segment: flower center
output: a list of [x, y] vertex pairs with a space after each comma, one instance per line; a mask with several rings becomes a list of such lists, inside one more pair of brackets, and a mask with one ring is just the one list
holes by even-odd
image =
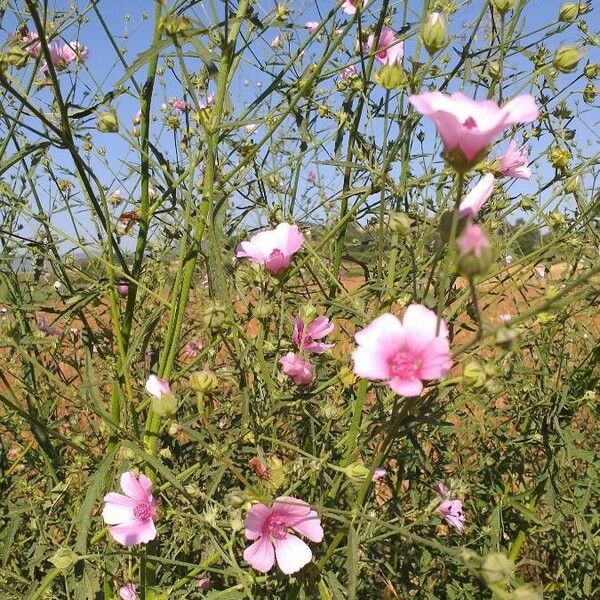
[[155, 509], [152, 503], [144, 502], [136, 505], [133, 512], [136, 519], [143, 521], [149, 520], [153, 518], [155, 514]]
[[468, 129], [477, 129], [477, 124], [473, 117], [469, 116], [462, 125]]
[[284, 539], [287, 535], [287, 526], [280, 518], [276, 517], [270, 517], [267, 528], [270, 537], [276, 540]]
[[388, 367], [393, 377], [398, 377], [402, 379], [411, 379], [416, 378], [416, 374], [421, 365], [421, 359], [409, 352], [401, 350], [388, 361]]

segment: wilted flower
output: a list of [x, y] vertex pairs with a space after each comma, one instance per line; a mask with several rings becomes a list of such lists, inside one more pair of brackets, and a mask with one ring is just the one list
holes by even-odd
[[244, 559], [257, 571], [265, 573], [271, 569], [276, 561], [283, 574], [296, 573], [312, 559], [312, 553], [308, 545], [291, 531], [298, 533], [314, 542], [321, 542], [324, 534], [318, 514], [306, 502], [292, 497], [283, 496], [277, 498], [270, 508], [263, 504], [256, 504], [249, 510], [245, 523], [245, 537], [255, 542], [244, 550]]
[[156, 516], [156, 503], [151, 493], [152, 483], [144, 474], [140, 474], [138, 479], [132, 471], [122, 473], [120, 480], [120, 486], [125, 495], [113, 492], [106, 494], [104, 498], [105, 505], [102, 514], [105, 523], [110, 526], [109, 531], [112, 537], [119, 543], [126, 546], [149, 542], [155, 538], [157, 533], [154, 523]]
[[525, 148], [517, 148], [516, 140], [511, 140], [507, 150], [504, 155], [500, 158], [499, 170], [504, 175], [510, 177], [529, 180], [531, 177], [531, 171], [527, 165], [527, 152]]
[[185, 345], [182, 351], [182, 357], [185, 359], [192, 359], [198, 356], [199, 353], [203, 350], [204, 346], [204, 342], [200, 339], [193, 339]]
[[345, 0], [342, 5], [343, 12], [350, 15], [354, 15], [358, 9], [364, 8], [367, 4], [367, 0]]
[[274, 229], [261, 232], [255, 235], [248, 241], [241, 242], [236, 249], [236, 258], [248, 258], [263, 266], [273, 274], [277, 274], [288, 267], [292, 257], [301, 247], [304, 241], [304, 237], [296, 225], [291, 225], [287, 223], [281, 223]]
[[[381, 31], [378, 42], [377, 49], [375, 56], [376, 60], [385, 65], [395, 65], [401, 62], [404, 52], [404, 42], [396, 39], [395, 32], [388, 27], [384, 27]], [[370, 52], [374, 51], [375, 38], [375, 34], [370, 34], [365, 45], [365, 49]]]
[[313, 383], [315, 377], [313, 365], [301, 356], [292, 352], [290, 352], [283, 356], [280, 360], [283, 372], [290, 377], [291, 377], [296, 385], [309, 385]]
[[443, 320], [438, 321], [436, 314], [422, 305], [412, 304], [406, 310], [402, 321], [392, 314], [386, 313], [378, 317], [364, 329], [356, 333], [354, 337], [359, 347], [353, 352], [354, 371], [358, 376], [377, 381], [385, 381], [396, 393], [406, 396], [419, 396], [423, 388], [422, 380], [438, 379], [448, 373], [452, 364], [448, 339], [448, 330]]
[[161, 379], [152, 373], [148, 378], [145, 385], [146, 390], [148, 393], [156, 398], [160, 398], [162, 395], [170, 394], [170, 387], [168, 381]]
[[461, 218], [470, 217], [475, 217], [479, 212], [482, 207], [492, 194], [494, 183], [494, 178], [493, 174], [489, 173], [482, 177], [469, 193], [464, 197], [459, 206], [459, 215]]
[[119, 588], [119, 597], [123, 600], [139, 600], [139, 597], [137, 593], [135, 584], [131, 583], [127, 583]]
[[531, 122], [538, 117], [538, 110], [534, 98], [529, 95], [518, 96], [502, 107], [490, 100], [473, 100], [459, 92], [449, 95], [436, 91], [409, 96], [409, 101], [417, 111], [433, 120], [443, 141], [448, 158], [455, 168], [464, 171], [476, 164], [495, 137], [515, 124]]
[[37, 319], [38, 328], [43, 332], [51, 336], [58, 336], [62, 333], [61, 329], [55, 326], [49, 325], [47, 320], [44, 315], [40, 315]]
[[462, 507], [462, 501], [457, 499], [450, 499], [450, 495], [449, 490], [445, 487], [443, 483], [439, 483], [438, 488], [440, 495], [444, 498], [436, 510], [446, 521], [450, 525], [456, 528], [459, 532], [463, 532], [465, 526], [464, 524], [465, 518]]
[[294, 329], [292, 339], [298, 349], [320, 354], [333, 347], [334, 345], [315, 341], [324, 337], [332, 332], [334, 328], [334, 324], [327, 317], [323, 316], [316, 318], [307, 325], [304, 322], [301, 316], [296, 316], [294, 323]]

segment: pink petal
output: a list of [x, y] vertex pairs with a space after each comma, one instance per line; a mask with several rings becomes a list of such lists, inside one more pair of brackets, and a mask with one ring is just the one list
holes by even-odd
[[361, 346], [377, 349], [380, 346], [382, 339], [387, 340], [397, 334], [401, 334], [402, 330], [402, 325], [398, 318], [390, 313], [385, 313], [374, 319], [365, 329], [358, 331], [355, 335], [355, 341]]
[[331, 333], [334, 329], [334, 324], [330, 321], [328, 317], [320, 316], [311, 322], [308, 327], [308, 333], [313, 339], [317, 339], [325, 336]]
[[156, 537], [156, 529], [152, 518], [145, 521], [134, 520], [135, 521], [114, 526], [109, 528], [109, 532], [117, 542], [125, 546], [130, 546], [148, 542], [152, 540]]
[[274, 540], [275, 552], [278, 566], [284, 574], [291, 574], [297, 572], [309, 562], [312, 560], [312, 552], [306, 543], [299, 538], [293, 535], [287, 535], [284, 539]]
[[139, 483], [138, 479], [133, 472], [129, 471], [123, 473], [120, 478], [120, 484], [121, 488], [126, 495], [138, 501], [148, 501], [148, 493]]
[[421, 358], [422, 362], [418, 372], [418, 376], [423, 379], [428, 380], [436, 379], [444, 376], [448, 373], [452, 366], [452, 360], [450, 352], [449, 341], [445, 338], [435, 338], [428, 343], [426, 347], [421, 353]]
[[507, 103], [502, 110], [509, 115], [506, 124], [530, 123], [539, 117], [539, 111], [534, 97], [530, 95], [526, 94], [516, 97]]
[[473, 217], [478, 214], [482, 207], [492, 194], [495, 179], [493, 174], [489, 173], [483, 176], [469, 193], [464, 197], [459, 206], [459, 213], [460, 217]]
[[105, 505], [103, 509], [102, 516], [105, 523], [109, 525], [115, 525], [128, 522], [134, 520], [134, 509], [137, 502], [127, 496], [112, 492], [104, 496]]
[[383, 353], [369, 347], [363, 347], [359, 346], [352, 354], [352, 358], [354, 365], [353, 370], [356, 375], [371, 380], [383, 380], [389, 378], [389, 370], [387, 356]]
[[289, 524], [293, 529], [306, 537], [310, 540], [318, 543], [323, 540], [324, 533], [320, 519], [316, 511], [311, 510], [308, 516]]
[[269, 571], [273, 567], [275, 559], [275, 555], [273, 546], [268, 536], [263, 536], [244, 550], [243, 556], [244, 560], [250, 564], [255, 569], [260, 572], [265, 573]]
[[245, 522], [245, 534], [247, 539], [254, 540], [263, 535], [265, 527], [266, 521], [271, 514], [271, 509], [264, 505], [265, 504], [254, 504], [250, 509], [247, 514]]
[[292, 520], [301, 519], [307, 517], [311, 511], [310, 505], [304, 501], [290, 496], [279, 496], [272, 505], [272, 511], [289, 523]]
[[405, 380], [397, 378], [392, 378], [388, 383], [392, 390], [401, 395], [408, 397], [415, 397], [421, 394], [423, 387], [422, 382], [418, 379]]
[[304, 346], [304, 350], [317, 354], [321, 354], [334, 347], [336, 344], [329, 344], [318, 342], [313, 342]]
[[411, 304], [406, 310], [402, 319], [402, 326], [414, 332], [418, 332], [419, 336], [425, 338], [433, 338], [437, 335], [444, 337], [448, 337], [448, 331], [446, 325], [442, 319], [439, 323], [439, 333], [438, 330], [438, 318], [435, 312], [420, 304]]
[[288, 256], [297, 252], [302, 246], [304, 242], [304, 237], [296, 225], [290, 225], [286, 223], [282, 223], [275, 229], [282, 228], [286, 232], [285, 239], [285, 243], [282, 248]]

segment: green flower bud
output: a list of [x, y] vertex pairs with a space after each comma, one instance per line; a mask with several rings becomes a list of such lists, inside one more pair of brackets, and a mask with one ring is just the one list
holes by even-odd
[[598, 75], [600, 71], [600, 64], [594, 63], [588, 63], [584, 68], [583, 72], [586, 78], [591, 79], [595, 79]]
[[400, 64], [384, 64], [374, 76], [375, 81], [386, 89], [389, 90], [393, 90], [404, 86], [408, 83], [408, 79], [404, 70]]
[[512, 10], [517, 3], [518, 0], [490, 0], [491, 4], [502, 14], [504, 14], [510, 10]]
[[575, 21], [579, 15], [579, 8], [578, 4], [572, 3], [566, 3], [561, 6], [559, 13], [559, 21], [570, 23]]
[[29, 58], [29, 54], [20, 44], [15, 44], [10, 47], [0, 60], [8, 65], [13, 66], [17, 68], [21, 68], [25, 66]]
[[119, 129], [119, 125], [116, 113], [111, 107], [105, 111], [97, 113], [97, 127], [98, 131], [108, 133], [116, 133]]
[[275, 19], [279, 21], [284, 21], [288, 19], [291, 13], [291, 9], [286, 5], [282, 3], [280, 3], [279, 5], [278, 3]]
[[68, 548], [60, 548], [49, 560], [54, 566], [62, 572], [65, 573], [71, 570], [71, 569], [79, 559], [79, 556], [74, 552]]
[[465, 366], [463, 372], [463, 380], [468, 387], [479, 388], [484, 386], [487, 378], [487, 375], [483, 367], [477, 361], [470, 361]]
[[201, 319], [206, 327], [213, 331], [221, 331], [226, 323], [227, 315], [225, 308], [220, 303], [212, 301], [208, 303], [201, 315]]
[[471, 278], [484, 273], [488, 270], [492, 260], [492, 256], [489, 249], [484, 249], [478, 256], [474, 253], [471, 252], [460, 256], [457, 265], [457, 269], [460, 274], [466, 277]]
[[495, 337], [495, 341], [498, 346], [505, 349], [517, 349], [519, 344], [520, 336], [520, 332], [517, 330], [512, 328], [502, 327], [497, 332]]
[[507, 581], [514, 569], [514, 562], [508, 559], [505, 555], [498, 553], [487, 555], [483, 564], [482, 575], [487, 584], [493, 584]]
[[583, 15], [588, 13], [591, 9], [590, 3], [589, 2], [587, 3], [580, 3], [578, 6], [579, 11], [579, 15]]
[[488, 72], [491, 78], [495, 80], [496, 80], [500, 79], [501, 75], [501, 71], [500, 64], [498, 61], [489, 61], [487, 65]]
[[525, 585], [520, 587], [513, 591], [511, 596], [512, 600], [543, 600], [543, 596], [530, 586], [529, 585]]
[[561, 148], [555, 145], [549, 153], [549, 159], [551, 163], [555, 168], [560, 169], [567, 167], [570, 161], [571, 157], [570, 151], [566, 148]]
[[579, 49], [573, 46], [565, 45], [561, 45], [556, 51], [553, 61], [553, 66], [559, 71], [563, 73], [571, 73], [577, 68], [581, 55]]
[[586, 104], [593, 104], [598, 94], [598, 90], [593, 83], [588, 83], [584, 89], [583, 94], [583, 99]]
[[367, 481], [370, 473], [370, 470], [361, 462], [356, 462], [346, 466], [343, 470], [346, 475], [352, 482], [357, 483], [363, 483]]
[[310, 304], [305, 304], [299, 309], [299, 314], [304, 323], [309, 323], [313, 321], [318, 316], [318, 312], [314, 306]]
[[456, 148], [450, 152], [446, 151], [444, 153], [444, 157], [447, 163], [458, 173], [466, 173], [477, 166], [482, 161], [485, 159], [489, 151], [489, 146], [483, 149], [471, 160], [467, 159], [460, 148]]
[[189, 19], [184, 16], [176, 15], [169, 15], [163, 19], [162, 26], [167, 34], [167, 35], [171, 36], [175, 36], [179, 34], [184, 34], [191, 26]]
[[240, 508], [246, 503], [248, 498], [246, 492], [240, 489], [234, 489], [227, 493], [224, 498], [224, 502], [225, 506], [232, 508]]
[[344, 387], [352, 387], [356, 382], [356, 376], [350, 367], [345, 366], [340, 369], [338, 375], [339, 379]]
[[410, 229], [412, 223], [410, 217], [406, 213], [393, 211], [389, 213], [389, 224], [390, 230], [397, 234], [401, 237], [405, 237], [409, 233]]
[[552, 211], [548, 216], [548, 223], [551, 228], [555, 230], [559, 230], [566, 224], [566, 220], [565, 216], [561, 213], [557, 211]]
[[421, 33], [421, 39], [425, 47], [430, 54], [433, 54], [446, 46], [448, 34], [445, 14], [438, 12], [434, 12], [429, 15], [428, 21], [423, 26]]
[[533, 209], [535, 205], [535, 200], [533, 197], [529, 196], [523, 196], [520, 201], [520, 207], [524, 210], [528, 211]]
[[[438, 228], [438, 232], [443, 242], [448, 243], [450, 240], [453, 216], [454, 211], [448, 210], [443, 213]], [[456, 233], [457, 238], [464, 230], [469, 220], [464, 218], [458, 218]]]
[[152, 409], [155, 413], [164, 418], [172, 417], [177, 412], [177, 400], [173, 394], [163, 394], [159, 397], [153, 396], [151, 402]]
[[190, 375], [190, 386], [193, 390], [207, 394], [214, 392], [218, 385], [218, 379], [214, 372], [204, 368], [203, 370], [195, 372]]

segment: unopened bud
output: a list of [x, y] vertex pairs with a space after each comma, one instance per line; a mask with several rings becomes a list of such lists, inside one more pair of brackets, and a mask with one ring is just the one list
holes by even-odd
[[500, 553], [495, 553], [487, 556], [483, 564], [482, 573], [484, 580], [489, 584], [493, 584], [507, 581], [514, 569], [514, 562], [510, 560], [504, 555]]
[[172, 417], [177, 412], [177, 401], [174, 395], [168, 392], [167, 394], [163, 394], [159, 397], [153, 396], [151, 402], [153, 412], [164, 418]]
[[490, 0], [491, 4], [502, 14], [504, 14], [510, 10], [512, 10], [517, 3], [518, 0]]
[[214, 392], [218, 385], [218, 380], [216, 374], [210, 370], [204, 368], [203, 370], [192, 373], [190, 377], [190, 386], [193, 390], [207, 394]]
[[432, 12], [427, 21], [422, 28], [421, 37], [423, 43], [428, 52], [432, 54], [446, 46], [448, 33], [446, 18], [444, 14], [440, 12]]
[[593, 83], [588, 83], [585, 87], [582, 95], [583, 99], [586, 104], [593, 104], [598, 96], [598, 90]]
[[177, 15], [171, 15], [163, 19], [162, 25], [166, 33], [170, 36], [174, 36], [185, 33], [185, 31], [189, 29], [191, 24], [189, 20], [185, 16]]
[[600, 64], [596, 63], [588, 63], [584, 68], [583, 72], [586, 78], [591, 79], [595, 79], [598, 75], [600, 71]]
[[579, 15], [579, 5], [574, 3], [566, 3], [561, 6], [559, 13], [559, 21], [570, 23], [575, 21]]
[[475, 388], [479, 388], [484, 386], [487, 378], [487, 375], [483, 367], [477, 361], [470, 361], [465, 366], [463, 372], [463, 379], [468, 386]]
[[363, 483], [367, 481], [369, 477], [370, 471], [362, 462], [356, 462], [351, 464], [344, 468], [344, 472], [348, 478], [352, 481], [356, 483]]
[[555, 168], [560, 169], [567, 167], [569, 163], [571, 158], [571, 154], [568, 149], [555, 146], [550, 150], [548, 157], [551, 163]]
[[291, 13], [291, 9], [286, 5], [282, 3], [281, 3], [277, 5], [275, 20], [280, 21], [284, 21], [288, 19]]
[[[452, 228], [453, 215], [454, 211], [448, 210], [442, 214], [438, 228], [438, 232], [443, 242], [447, 244], [450, 240]], [[458, 237], [464, 230], [468, 222], [468, 219], [462, 219], [457, 216], [456, 237]]]
[[210, 302], [202, 313], [201, 317], [202, 321], [206, 327], [213, 331], [218, 331], [222, 329], [226, 322], [227, 314], [224, 306], [217, 302]]
[[411, 218], [405, 213], [392, 211], [389, 215], [389, 224], [390, 230], [396, 233], [401, 237], [405, 236], [409, 233], [411, 225]]
[[581, 59], [581, 54], [578, 48], [574, 46], [562, 45], [556, 51], [553, 61], [553, 66], [559, 71], [563, 73], [571, 73], [576, 69], [580, 59]]
[[112, 108], [105, 111], [97, 113], [97, 127], [98, 131], [108, 133], [115, 133], [119, 131], [119, 126], [117, 116], [115, 111]]
[[405, 86], [408, 81], [405, 71], [400, 64], [384, 64], [375, 75], [374, 78], [377, 83], [388, 90], [393, 90]]

